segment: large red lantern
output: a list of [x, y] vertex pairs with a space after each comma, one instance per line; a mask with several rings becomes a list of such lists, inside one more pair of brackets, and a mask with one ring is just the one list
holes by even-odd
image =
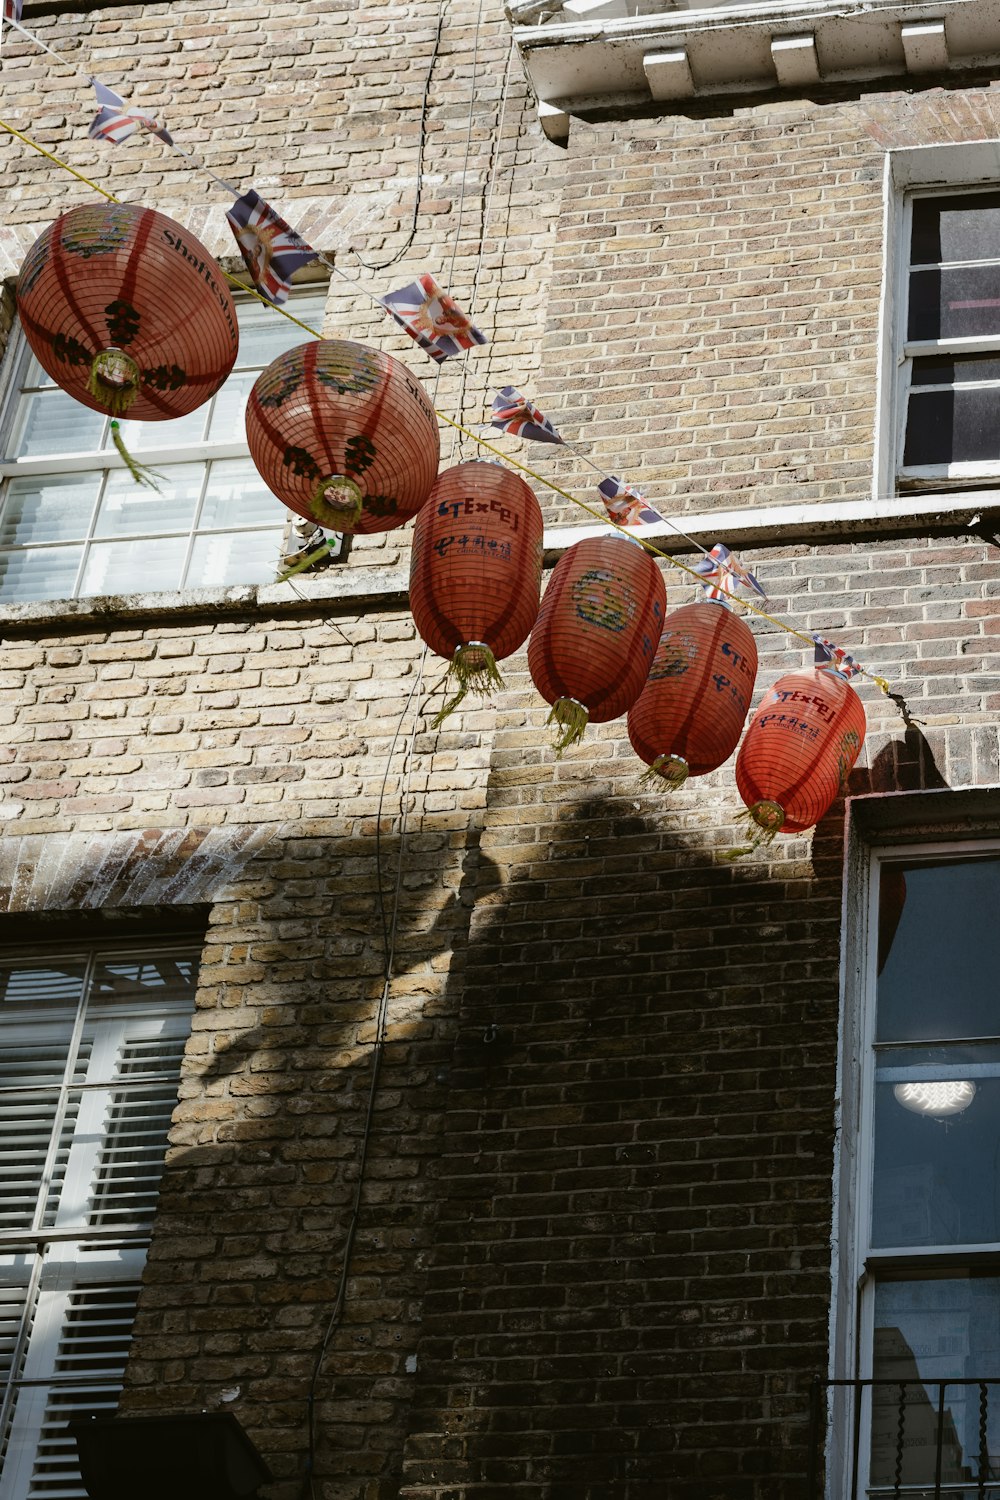
[[628, 713], [628, 734], [634, 750], [650, 768], [651, 780], [671, 790], [683, 784], [688, 775], [700, 776], [719, 768], [735, 749], [750, 706], [757, 670], [757, 650], [751, 630], [724, 602], [704, 602], [688, 604], [667, 616], [646, 685]]
[[182, 226], [152, 209], [105, 202], [77, 207], [60, 216], [35, 242], [25, 260], [17, 286], [18, 311], [30, 347], [45, 371], [61, 388], [90, 409], [151, 421], [178, 418], [196, 409], [217, 391], [232, 370], [238, 348], [237, 322], [223, 273], [204, 247]]
[[528, 666], [536, 688], [552, 706], [550, 721], [561, 726], [556, 748], [560, 751], [581, 738], [588, 721], [605, 722], [624, 714], [642, 691], [662, 629], [666, 599], [663, 579], [651, 555], [638, 542], [614, 532], [606, 536], [585, 539], [570, 547], [557, 564], [547, 588], [528, 646]]
[[863, 705], [845, 677], [832, 668], [800, 670], [783, 676], [766, 693], [749, 726], [736, 762], [736, 785], [766, 843], [778, 832], [795, 833], [818, 823], [845, 785], [865, 739], [866, 723]]
[[370, 533], [394, 529], [412, 518], [425, 503], [437, 473], [440, 450], [438, 422], [421, 385], [400, 362], [376, 350], [343, 340], [318, 340], [295, 347], [277, 357], [259, 376], [248, 401], [246, 427], [251, 456], [264, 481], [278, 498], [299, 515], [342, 533]]
[[470, 690], [484, 691], [503, 684], [495, 663], [515, 652], [527, 637], [538, 613], [542, 562], [543, 522], [538, 501], [526, 482], [498, 464], [470, 460], [444, 471], [435, 482], [428, 501], [416, 517], [411, 553], [410, 604], [418, 632], [434, 652], [448, 660], [459, 690], [438, 716], [442, 720]]

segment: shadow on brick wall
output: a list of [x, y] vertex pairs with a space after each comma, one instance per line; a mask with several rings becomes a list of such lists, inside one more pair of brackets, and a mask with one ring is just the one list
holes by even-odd
[[787, 1500], [802, 1495], [809, 1379], [825, 1365], [840, 894], [840, 862], [823, 859], [821, 875], [783, 850], [733, 866], [706, 853], [697, 800], [651, 805], [596, 796], [571, 809], [542, 804], [523, 814], [521, 837], [533, 818], [539, 835], [537, 859], [501, 887], [487, 889], [462, 973], [440, 1166], [442, 1202], [426, 1295], [414, 1414], [400, 1494], [408, 1500], [500, 1500], [515, 1493], [527, 1500]]

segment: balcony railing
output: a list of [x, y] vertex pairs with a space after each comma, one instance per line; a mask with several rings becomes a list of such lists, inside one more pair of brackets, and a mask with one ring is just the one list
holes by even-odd
[[815, 1379], [812, 1388], [808, 1500], [1000, 1500], [1000, 1375], [957, 1379]]

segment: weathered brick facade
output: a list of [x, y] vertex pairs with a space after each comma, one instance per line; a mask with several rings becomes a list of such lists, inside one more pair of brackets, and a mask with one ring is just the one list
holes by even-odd
[[[315, 1493], [329, 1500], [647, 1500], [792, 1500], [804, 1493], [809, 1379], [827, 1365], [844, 809], [742, 862], [722, 857], [741, 836], [731, 765], [667, 798], [644, 789], [621, 722], [594, 729], [558, 763], [521, 654], [508, 665], [506, 690], [433, 728], [443, 663], [424, 657], [405, 603], [406, 532], [358, 541], [348, 566], [285, 587], [0, 609], [0, 860], [8, 941], [80, 913], [147, 913], [147, 931], [173, 906], [200, 910], [208, 923], [195, 1018], [123, 1403], [127, 1411], [234, 1410], [274, 1470], [273, 1500], [297, 1497], [303, 1481], [310, 1382], [339, 1287], [365, 1132], [388, 928], [395, 934], [388, 1021], [345, 1299], [317, 1384]], [[870, 734], [851, 793], [996, 785], [1000, 696], [1000, 572], [990, 531], [956, 520], [810, 524], [803, 506], [871, 497], [886, 146], [993, 138], [997, 92], [991, 76], [957, 76], [909, 94], [894, 86], [694, 103], [680, 112], [575, 121], [565, 152], [542, 137], [515, 57], [505, 95], [509, 25], [468, 2], [446, 8], [429, 93], [424, 193], [408, 248], [424, 86], [439, 16], [432, 3], [184, 4], [63, 11], [30, 5], [26, 21], [54, 49], [150, 106], [220, 175], [257, 187], [342, 267], [376, 293], [438, 269], [494, 342], [437, 383], [435, 405], [479, 427], [485, 384], [520, 383], [594, 464], [636, 480], [668, 514], [748, 510], [741, 554], [767, 584], [771, 614], [844, 642], [899, 698], [862, 683]], [[86, 139], [92, 99], [25, 41], [3, 37], [1, 117], [112, 190], [182, 218], [220, 255], [230, 255], [220, 195], [183, 160], [140, 138], [116, 149]], [[0, 155], [7, 276], [43, 225], [89, 191], [11, 138]], [[436, 383], [361, 291], [333, 277], [325, 327], [398, 353]], [[761, 688], [809, 658], [805, 643], [758, 621]], [[577, 455], [509, 449], [591, 501], [593, 476]], [[550, 526], [591, 521], [539, 487]], [[794, 506], [795, 526], [758, 525], [752, 511]], [[667, 568], [670, 606], [692, 598], [689, 580]], [[344, 247], [353, 221], [363, 259], [390, 269], [366, 273]], [[475, 446], [445, 430], [445, 462]]]

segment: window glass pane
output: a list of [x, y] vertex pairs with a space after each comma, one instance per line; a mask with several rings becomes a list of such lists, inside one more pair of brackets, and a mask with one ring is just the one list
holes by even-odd
[[103, 476], [99, 471], [80, 475], [72, 474], [17, 478], [9, 481], [0, 524], [0, 544], [8, 546], [86, 538]]
[[137, 483], [127, 470], [109, 472], [95, 531], [96, 536], [119, 536], [173, 531], [188, 533], [192, 526], [204, 477], [204, 464], [197, 463], [157, 469], [158, 491]]
[[1000, 925], [1000, 857], [932, 862], [885, 862], [880, 871], [879, 972], [877, 991], [877, 1040], [897, 1041], [998, 1036], [1000, 1021], [993, 985], [984, 982], [992, 937]]
[[106, 419], [103, 414], [93, 411], [58, 389], [52, 389], [24, 397], [14, 428], [7, 458], [34, 457], [56, 453], [93, 452], [99, 449]]
[[82, 546], [32, 549], [20, 552], [0, 553], [0, 603], [72, 597], [82, 554]]
[[[130, 452], [136, 453], [156, 449], [187, 447], [202, 442], [209, 406], [207, 402], [193, 412], [183, 417], [154, 422], [122, 420], [121, 436]], [[106, 449], [114, 447], [110, 430], [103, 445]]]
[[1000, 357], [985, 357], [978, 355], [952, 357], [920, 357], [913, 360], [911, 370], [911, 384], [915, 386], [970, 384], [992, 381], [1000, 381]]
[[284, 522], [285, 510], [281, 503], [267, 487], [250, 460], [236, 459], [213, 462], [210, 468], [208, 484], [199, 524], [200, 530], [253, 525], [275, 525]]
[[911, 251], [911, 264], [925, 264], [946, 261], [989, 259], [997, 257], [1000, 240], [1000, 193], [983, 193], [919, 198], [913, 199]]
[[910, 274], [908, 322], [908, 337], [912, 339], [971, 337], [1000, 334], [1000, 265], [917, 271]]
[[283, 530], [279, 528], [274, 530], [198, 537], [195, 541], [186, 582], [186, 588], [219, 587], [240, 583], [274, 583], [279, 568]]
[[81, 596], [108, 594], [175, 590], [179, 588], [188, 541], [185, 536], [144, 542], [135, 541], [92, 544], [89, 552], [80, 591]]
[[938, 1449], [938, 1386], [932, 1382], [951, 1379], [986, 1379], [986, 1434], [979, 1428], [982, 1412], [979, 1385], [946, 1387], [941, 1432], [941, 1482], [973, 1481], [968, 1490], [948, 1491], [952, 1500], [973, 1500], [982, 1466], [983, 1477], [995, 1478], [1000, 1472], [1000, 1285], [995, 1277], [950, 1275], [926, 1280], [884, 1281], [875, 1288], [874, 1378], [893, 1383], [874, 1388], [871, 1483], [893, 1487], [898, 1464], [902, 1485], [930, 1485], [928, 1491], [907, 1490], [908, 1500], [933, 1495]]
[[1000, 1181], [996, 1172], [1000, 1151], [1000, 1048], [964, 1046], [932, 1049], [880, 1049], [876, 1063], [874, 1132], [875, 1144], [872, 1215], [872, 1244], [877, 1247], [982, 1244], [1000, 1241]]
[[25, 1012], [21, 1019], [27, 1021], [40, 1011], [56, 1009], [76, 1009], [82, 993], [86, 967], [82, 960], [56, 964], [54, 960], [41, 963], [5, 963], [0, 966], [0, 1022], [16, 1019], [18, 1010]]
[[[281, 353], [304, 342], [310, 342], [309, 334], [288, 319], [276, 313], [274, 309], [255, 302], [247, 302], [239, 306], [240, 346], [236, 369], [256, 368], [260, 370]], [[299, 322], [304, 323], [318, 334], [321, 329], [326, 298], [325, 288], [322, 292], [294, 298], [286, 306]]]
[[990, 462], [1000, 458], [1000, 387], [975, 388], [956, 387], [946, 391], [911, 391], [907, 408], [907, 423], [903, 462], [906, 467], [968, 461]]
[[245, 414], [248, 396], [258, 376], [256, 370], [231, 376], [215, 399], [208, 436], [212, 442], [244, 442], [246, 437]]
[[127, 1005], [145, 1012], [154, 1004], [160, 1010], [168, 1001], [187, 1010], [193, 1008], [197, 971], [196, 961], [192, 956], [164, 954], [150, 958], [126, 956], [97, 960], [89, 1001], [89, 1013]]

